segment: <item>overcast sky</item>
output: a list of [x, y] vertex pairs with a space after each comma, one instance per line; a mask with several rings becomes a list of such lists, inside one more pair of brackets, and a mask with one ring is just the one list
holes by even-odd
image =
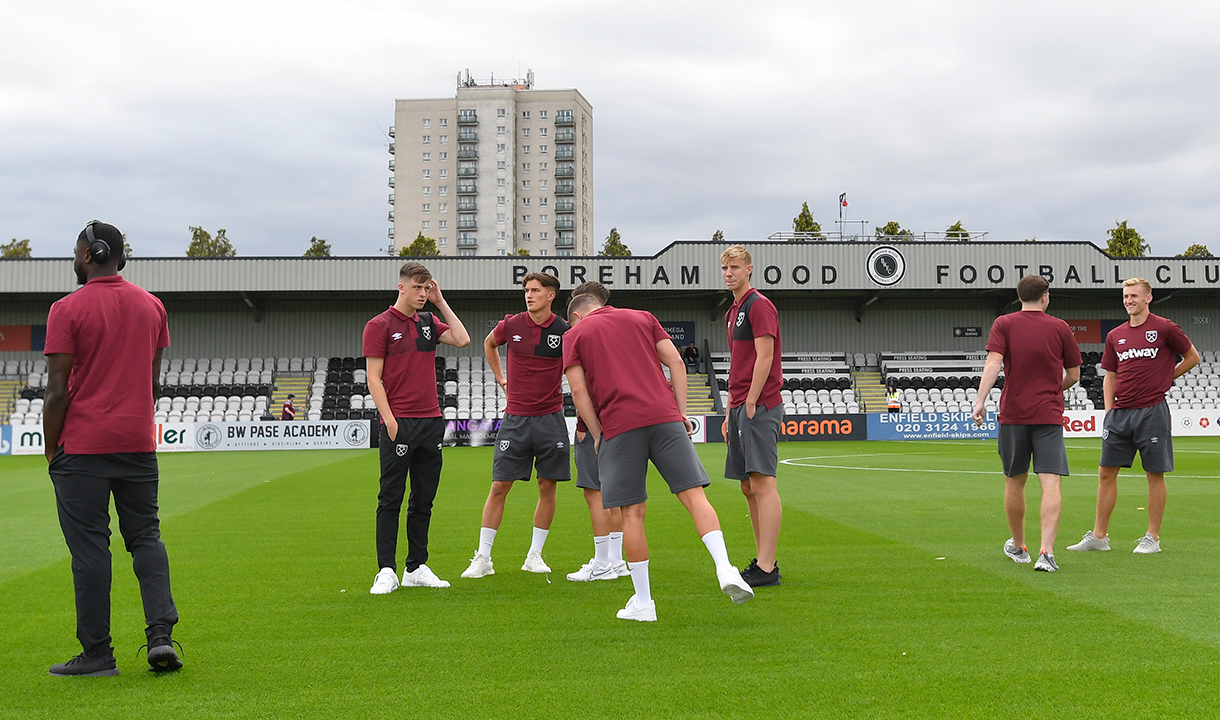
[[453, 96], [457, 72], [509, 78], [533, 69], [539, 88], [578, 88], [594, 107], [595, 233], [600, 240], [615, 225], [636, 254], [653, 254], [675, 239], [706, 238], [721, 228], [728, 239], [759, 239], [790, 228], [805, 200], [825, 229], [834, 230], [839, 192], [847, 192], [849, 218], [879, 225], [894, 219], [914, 232], [941, 231], [957, 220], [992, 239], [1089, 240], [1104, 246], [1106, 229], [1126, 218], [1160, 255], [1172, 255], [1199, 241], [1220, 250], [1220, 57], [1220, 6], [1213, 2], [1162, 4], [1122, 2], [691, 2], [434, 2], [421, 11], [410, 2], [80, 2], [11, 0], [0, 5], [0, 242], [29, 237], [36, 256], [66, 255], [82, 225], [94, 216], [121, 227], [138, 256], [182, 256], [189, 241], [188, 225], [226, 229], [240, 255], [300, 255], [313, 235], [329, 239], [337, 255], [371, 255], [387, 245], [387, 130], [396, 98]]

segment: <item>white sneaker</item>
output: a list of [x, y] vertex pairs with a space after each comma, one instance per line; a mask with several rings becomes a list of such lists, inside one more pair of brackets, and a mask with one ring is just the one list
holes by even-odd
[[1084, 535], [1081, 542], [1067, 547], [1066, 549], [1070, 551], [1110, 551], [1110, 541], [1108, 535], [1106, 537], [1099, 539], [1089, 530]]
[[613, 570], [618, 578], [626, 577], [630, 577], [630, 570], [626, 561], [622, 561], [613, 566]]
[[655, 622], [657, 618], [656, 613], [655, 601], [651, 600], [644, 602], [637, 602], [636, 595], [632, 594], [625, 607], [616, 613], [616, 617], [620, 619], [626, 619], [644, 622]]
[[739, 571], [730, 566], [716, 572], [721, 590], [732, 599], [735, 604], [745, 603], [754, 597], [754, 591], [742, 578]]
[[1136, 554], [1152, 554], [1161, 552], [1159, 540], [1153, 539], [1150, 533], [1141, 538], [1132, 552]]
[[1026, 564], [1032, 561], [1025, 547], [1023, 546], [1019, 548], [1016, 546], [1012, 538], [1009, 538], [1004, 545], [1004, 553], [1017, 564]]
[[1059, 569], [1053, 555], [1042, 552], [1034, 566], [1034, 571], [1045, 572], [1055, 572]]
[[570, 573], [566, 576], [569, 581], [576, 581], [613, 580], [619, 578], [614, 569], [608, 562], [600, 563], [592, 559], [590, 562], [585, 564], [576, 572]]
[[481, 553], [477, 553], [472, 559], [469, 567], [461, 574], [461, 578], [474, 579], [496, 574], [495, 573], [492, 561]]
[[450, 587], [450, 583], [437, 577], [433, 571], [424, 564], [421, 564], [414, 573], [407, 573], [405, 569], [402, 581], [402, 587], [421, 587], [444, 588]]
[[370, 590], [370, 594], [378, 595], [383, 594], [388, 594], [400, 588], [395, 569], [387, 567], [381, 569], [375, 577], [374, 582]]
[[526, 559], [521, 568], [524, 571], [535, 573], [544, 574], [552, 572], [551, 568], [543, 561], [539, 552], [535, 551], [530, 551], [527, 555]]

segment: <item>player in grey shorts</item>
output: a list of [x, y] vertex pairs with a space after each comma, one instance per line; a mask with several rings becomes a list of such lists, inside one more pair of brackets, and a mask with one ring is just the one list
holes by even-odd
[[608, 507], [623, 507], [643, 503], [647, 500], [646, 481], [648, 463], [650, 458], [674, 495], [691, 489], [706, 487], [711, 483], [699, 459], [684, 423], [670, 422], [633, 429], [602, 441], [598, 459], [598, 471], [603, 484], [603, 502]]
[[1171, 429], [1171, 415], [1166, 402], [1144, 408], [1116, 408], [1107, 413], [1103, 423], [1101, 453], [1098, 466], [1131, 468], [1137, 451], [1140, 455], [1142, 466], [1146, 472], [1163, 474], [1174, 470], [1174, 462]]
[[[741, 481], [748, 480], [751, 473], [772, 477], [776, 476], [778, 467], [778, 444], [783, 413], [783, 405], [777, 405], [769, 409], [759, 405], [752, 420], [746, 417], [745, 404], [730, 409], [727, 426], [727, 436], [726, 477]], [[728, 441], [736, 437], [737, 442]]]
[[1017, 477], [1028, 473], [1032, 461], [1035, 474], [1052, 474], [1066, 477], [1070, 474], [1061, 425], [1019, 425], [999, 424], [998, 453], [1001, 459], [1003, 472], [1006, 477]]
[[567, 426], [562, 411], [548, 415], [536, 416], [518, 416], [506, 414], [499, 428], [493, 459], [492, 481], [507, 481], [528, 480], [536, 468], [538, 477], [562, 481], [570, 479], [570, 468], [567, 447]]

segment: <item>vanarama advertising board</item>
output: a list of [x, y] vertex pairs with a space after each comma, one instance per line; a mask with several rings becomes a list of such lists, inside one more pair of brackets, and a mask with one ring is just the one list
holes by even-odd
[[[780, 427], [780, 441], [867, 440], [868, 422], [865, 414], [837, 414], [835, 415], [784, 415]], [[707, 442], [724, 442], [724, 437], [721, 430], [725, 415], [704, 417], [703, 430]]]

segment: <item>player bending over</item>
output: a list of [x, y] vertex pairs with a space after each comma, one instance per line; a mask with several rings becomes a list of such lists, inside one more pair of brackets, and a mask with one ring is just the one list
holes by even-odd
[[[689, 438], [694, 429], [685, 415], [686, 397], [685, 366], [675, 346], [654, 316], [646, 312], [605, 306], [591, 293], [572, 297], [567, 310], [574, 325], [565, 342], [564, 365], [575, 405], [594, 439], [604, 507], [622, 509], [624, 521], [624, 546], [635, 591], [617, 618], [655, 622], [656, 608], [650, 590], [645, 525], [647, 468], [649, 459], [691, 515], [696, 529], [715, 562], [719, 586], [737, 604], [753, 598], [753, 591], [730, 562], [718, 518], [703, 490], [710, 482]], [[658, 364], [668, 367], [671, 381], [667, 382]]]
[[[491, 557], [495, 536], [503, 518], [506, 498], [515, 481], [529, 481], [532, 465], [536, 468], [539, 497], [534, 516], [532, 541], [521, 570], [537, 573], [551, 572], [540, 556], [556, 510], [556, 482], [570, 480], [569, 440], [562, 408], [562, 338], [569, 328], [568, 323], [554, 314], [551, 307], [561, 283], [548, 273], [531, 273], [522, 280], [527, 311], [505, 317], [484, 340], [485, 355], [498, 383], [507, 394], [507, 411], [499, 429], [493, 458], [492, 485], [483, 509], [478, 548], [462, 578], [480, 578], [495, 573]], [[502, 369], [498, 347], [508, 345], [508, 382]]]

